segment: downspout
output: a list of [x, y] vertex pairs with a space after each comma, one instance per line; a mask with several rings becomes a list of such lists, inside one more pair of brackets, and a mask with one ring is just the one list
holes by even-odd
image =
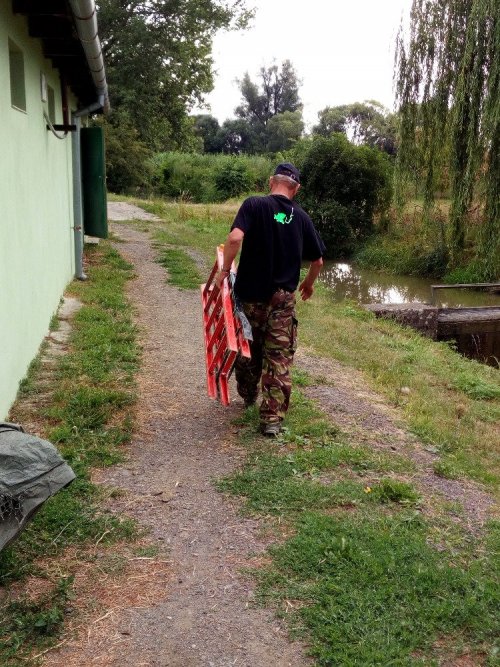
[[83, 204], [82, 189], [81, 166], [81, 153], [80, 134], [82, 122], [81, 119], [103, 108], [104, 99], [101, 97], [97, 102], [87, 107], [78, 110], [72, 113], [72, 122], [76, 128], [72, 135], [73, 173], [74, 235], [75, 265], [75, 277], [79, 280], [86, 280], [87, 277], [83, 270], [84, 229], [83, 222]]
[[98, 98], [103, 100], [101, 107], [106, 114], [110, 111], [107, 83], [101, 45], [98, 32], [95, 0], [68, 0], [75, 20], [76, 30], [84, 50], [95, 87], [97, 92]]
[[87, 277], [83, 270], [83, 251], [84, 241], [83, 218], [82, 184], [81, 177], [81, 154], [80, 141], [81, 117], [73, 113], [72, 116], [72, 123], [76, 126], [76, 130], [72, 134], [73, 174], [73, 187], [74, 231], [75, 272], [75, 277], [79, 280], [86, 280]]
[[103, 56], [98, 31], [95, 0], [68, 0], [74, 17], [77, 33], [84, 50], [87, 61], [97, 93], [97, 102], [72, 113], [72, 123], [76, 125], [76, 131], [72, 133], [73, 162], [74, 220], [75, 277], [80, 280], [85, 280], [86, 276], [83, 270], [83, 247], [84, 243], [83, 210], [81, 171], [81, 153], [80, 142], [81, 118], [101, 110], [108, 114], [110, 108]]

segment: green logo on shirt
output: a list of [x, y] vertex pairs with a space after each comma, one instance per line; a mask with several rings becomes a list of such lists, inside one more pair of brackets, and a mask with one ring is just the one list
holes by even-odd
[[274, 215], [274, 218], [278, 223], [283, 224], [289, 224], [292, 222], [293, 216], [293, 208], [292, 210], [289, 218], [288, 219], [286, 213], [281, 212]]

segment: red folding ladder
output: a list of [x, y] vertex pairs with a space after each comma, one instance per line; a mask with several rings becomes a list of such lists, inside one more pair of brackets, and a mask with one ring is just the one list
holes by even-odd
[[[215, 280], [216, 274], [223, 266], [223, 245], [219, 245], [216, 252], [216, 260], [207, 282], [201, 286], [206, 369], [208, 395], [212, 398], [220, 398], [222, 405], [229, 405], [229, 393], [228, 382], [238, 353], [247, 358], [251, 357], [249, 344], [243, 333], [242, 325], [235, 309], [234, 297], [229, 278], [224, 278], [220, 290], [216, 287]], [[234, 262], [230, 271], [235, 272]]]

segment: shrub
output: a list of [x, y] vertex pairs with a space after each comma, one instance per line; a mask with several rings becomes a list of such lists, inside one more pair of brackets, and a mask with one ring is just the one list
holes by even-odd
[[265, 189], [272, 167], [271, 160], [261, 156], [231, 156], [219, 154], [195, 154], [175, 152], [157, 153], [151, 160], [153, 172], [153, 186], [156, 194], [170, 198], [186, 198], [196, 202], [213, 202], [255, 191], [261, 191]]
[[380, 151], [366, 146], [355, 146], [342, 134], [335, 134], [328, 138], [317, 137], [313, 140], [303, 159], [301, 166], [303, 187], [300, 198], [309, 213], [313, 218], [326, 244], [329, 257], [343, 257], [351, 255], [357, 244], [368, 236], [372, 231], [375, 214], [383, 214], [388, 210], [392, 194], [391, 182], [392, 166], [387, 156]]
[[378, 234], [371, 237], [363, 247], [356, 252], [355, 261], [359, 266], [383, 271], [390, 273], [398, 273], [412, 275], [431, 276], [439, 279], [446, 270], [448, 259], [447, 249], [441, 244], [431, 245], [423, 238], [418, 235], [414, 236], [405, 236], [394, 233], [386, 235]]
[[174, 152], [156, 154], [152, 160], [154, 175], [153, 185], [156, 193], [169, 198], [177, 198], [181, 197], [195, 201], [209, 201], [214, 199], [214, 188], [210, 181], [211, 157], [199, 154], [186, 154]]
[[215, 185], [217, 193], [221, 200], [228, 199], [250, 191], [253, 185], [251, 177], [244, 163], [232, 160], [231, 162], [227, 162], [215, 173]]

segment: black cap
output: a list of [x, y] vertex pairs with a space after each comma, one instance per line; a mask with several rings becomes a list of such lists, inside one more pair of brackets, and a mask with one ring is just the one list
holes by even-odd
[[298, 184], [300, 184], [300, 172], [292, 163], [286, 162], [285, 163], [281, 163], [277, 166], [275, 170], [274, 175], [283, 175], [287, 176], [293, 180]]

